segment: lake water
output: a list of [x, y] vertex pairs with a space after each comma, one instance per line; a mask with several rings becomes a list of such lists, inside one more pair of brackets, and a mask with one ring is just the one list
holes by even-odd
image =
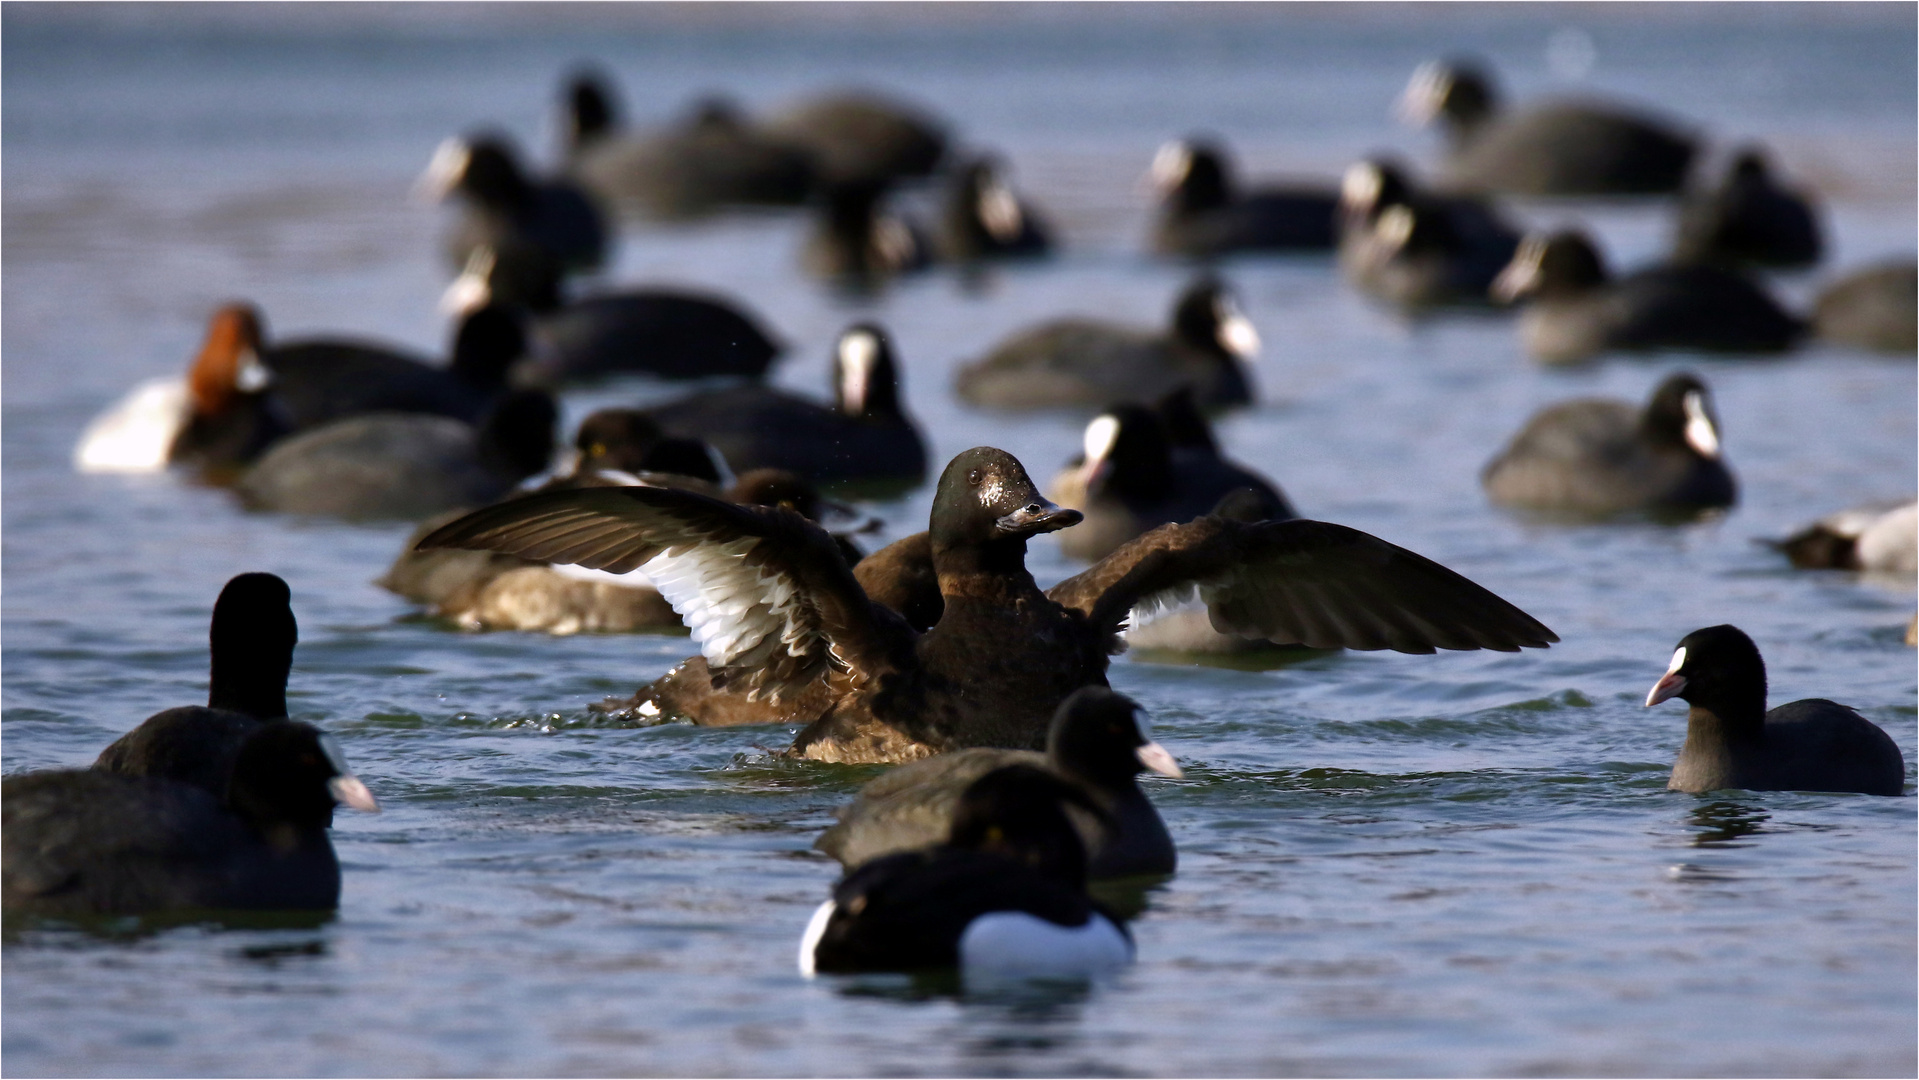
[[[1151, 783], [1182, 857], [1135, 925], [1140, 962], [1113, 983], [1073, 992], [956, 996], [893, 980], [802, 980], [793, 962], [800, 929], [838, 875], [809, 844], [870, 771], [784, 762], [785, 730], [608, 726], [586, 703], [630, 691], [691, 651], [679, 636], [462, 635], [373, 586], [408, 528], [257, 517], [182, 477], [77, 476], [68, 457], [85, 420], [139, 379], [182, 370], [218, 301], [253, 299], [278, 335], [346, 331], [440, 352], [438, 214], [405, 194], [443, 135], [495, 123], [550, 161], [558, 81], [588, 58], [614, 74], [636, 123], [663, 123], [698, 93], [723, 89], [756, 111], [849, 83], [892, 89], [946, 116], [966, 145], [998, 149], [1065, 236], [1060, 257], [967, 287], [936, 273], [859, 302], [831, 295], [796, 271], [802, 223], [781, 215], [625, 231], [607, 283], [705, 283], [744, 297], [793, 347], [775, 381], [824, 393], [829, 343], [854, 318], [876, 317], [896, 334], [909, 400], [941, 459], [976, 443], [1005, 447], [1046, 476], [1078, 447], [1077, 420], [976, 414], [951, 397], [951, 370], [1020, 325], [1065, 312], [1158, 323], [1191, 269], [1141, 255], [1149, 211], [1135, 184], [1160, 140], [1205, 129], [1228, 137], [1249, 174], [1327, 177], [1380, 148], [1430, 163], [1434, 137], [1396, 127], [1389, 108], [1416, 63], [1445, 51], [1486, 56], [1516, 100], [1569, 91], [1627, 98], [1689, 118], [1715, 142], [1764, 138], [1785, 172], [1823, 193], [1833, 249], [1825, 268], [1776, 281], [1795, 305], [1838, 269], [1914, 250], [1915, 15], [1913, 7], [1700, 6], [752, 7], [5, 7], [4, 12], [4, 771], [78, 765], [154, 710], [203, 698], [207, 612], [232, 573], [267, 569], [289, 580], [302, 633], [289, 696], [294, 715], [334, 730], [387, 812], [339, 820], [345, 899], [320, 925], [15, 934], [4, 944], [4, 1064], [11, 1075], [1069, 1074], [1073, 1075], [1914, 1074], [1916, 851], [1913, 799], [1788, 793], [1681, 794], [1663, 788], [1685, 728], [1681, 706], [1640, 707], [1680, 636], [1704, 624], [1740, 624], [1767, 655], [1774, 701], [1827, 695], [1858, 707], [1915, 759], [1914, 583], [1792, 571], [1756, 542], [1834, 509], [1915, 489], [1915, 363], [1817, 347], [1776, 363], [1673, 355], [1550, 372], [1529, 364], [1498, 316], [1406, 324], [1342, 288], [1325, 258], [1237, 259], [1224, 267], [1264, 340], [1260, 404], [1222, 423], [1228, 451], [1279, 480], [1303, 513], [1368, 530], [1455, 567], [1539, 616], [1565, 639], [1545, 653], [1327, 656], [1270, 671], [1117, 660], [1111, 681], [1143, 702], [1189, 777]], [[1536, 408], [1575, 395], [1635, 398], [1681, 366], [1711, 382], [1743, 498], [1729, 515], [1687, 527], [1538, 525], [1489, 508], [1476, 472]], [[1665, 208], [1547, 203], [1514, 208], [1528, 222], [1588, 221], [1617, 265], [1653, 258], [1670, 227]], [[924, 526], [930, 490], [871, 506], [895, 537]], [[661, 389], [619, 384], [567, 396], [567, 417]], [[1031, 557], [1043, 584], [1072, 570], [1047, 540]]]

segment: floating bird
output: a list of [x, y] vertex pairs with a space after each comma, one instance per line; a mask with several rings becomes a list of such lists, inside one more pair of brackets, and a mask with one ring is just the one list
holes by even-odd
[[1626, 402], [1601, 399], [1574, 400], [1550, 407], [1536, 415], [1484, 469], [1480, 481], [1494, 504], [1596, 516], [1638, 511], [1681, 515], [1734, 504], [1737, 484], [1722, 458], [1720, 433], [1708, 389], [1696, 376], [1680, 373], [1660, 383], [1643, 409]]
[[1866, 504], [1829, 515], [1773, 545], [1785, 554], [1796, 568], [1829, 568], [1911, 574], [1919, 569], [1919, 503], [1909, 499]]
[[[1190, 521], [1211, 511], [1229, 492], [1250, 487], [1266, 498], [1269, 512], [1261, 518], [1279, 520], [1297, 516], [1283, 494], [1268, 481], [1213, 454], [1194, 449], [1177, 454], [1159, 414], [1143, 405], [1129, 404], [1112, 407], [1086, 425], [1082, 460], [1055, 477], [1050, 489], [1058, 504], [1084, 513], [1083, 523], [1061, 535], [1061, 550], [1070, 558], [1095, 561], [1142, 533], [1162, 524]], [[1194, 408], [1192, 414], [1204, 427], [1204, 420]]]
[[1680, 206], [1674, 243], [1675, 262], [1700, 262], [1792, 268], [1816, 264], [1823, 251], [1822, 233], [1809, 197], [1776, 184], [1763, 150], [1753, 145], [1737, 152], [1724, 178], [1715, 186], [1695, 191]]
[[958, 168], [949, 184], [939, 220], [938, 244], [943, 260], [960, 263], [991, 259], [1045, 255], [1052, 249], [1051, 232], [1033, 207], [1019, 198], [1005, 182], [998, 160], [984, 155]]
[[584, 70], [570, 78], [564, 96], [568, 172], [608, 204], [644, 217], [663, 219], [695, 218], [736, 206], [789, 206], [803, 203], [815, 184], [812, 157], [802, 147], [755, 130], [732, 102], [714, 96], [698, 101], [684, 119], [662, 130], [642, 135], [622, 132], [609, 78]]
[[264, 723], [287, 716], [285, 692], [297, 638], [297, 624], [290, 606], [290, 592], [284, 580], [270, 573], [244, 573], [229, 580], [220, 593], [212, 613], [209, 635], [211, 663], [207, 706], [180, 706], [158, 712], [102, 750], [93, 768], [126, 776], [163, 778], [197, 786], [217, 796], [224, 795], [240, 743]]
[[503, 135], [489, 133], [476, 136], [448, 138], [438, 147], [415, 187], [416, 196], [435, 203], [457, 194], [463, 203], [461, 216], [445, 242], [450, 265], [457, 270], [464, 267], [476, 248], [527, 248], [554, 259], [568, 271], [597, 269], [605, 262], [610, 241], [600, 210], [584, 190], [568, 179], [535, 180], [522, 171], [510, 142]]
[[1519, 324], [1521, 342], [1534, 359], [1553, 364], [1578, 363], [1611, 351], [1696, 350], [1756, 354], [1783, 352], [1797, 344], [1806, 326], [1749, 279], [1733, 271], [1710, 265], [1660, 265], [1611, 279], [1599, 253], [1581, 232], [1528, 236], [1492, 286], [1493, 296], [1504, 303], [1527, 299]]
[[940, 163], [948, 143], [943, 124], [918, 107], [880, 94], [863, 91], [847, 91], [816, 96], [773, 114], [759, 128], [767, 136], [798, 145], [813, 156], [818, 178], [822, 183], [888, 183], [930, 175]]
[[702, 392], [643, 410], [665, 433], [701, 439], [715, 447], [735, 471], [780, 467], [820, 484], [853, 482], [918, 485], [926, 475], [926, 450], [920, 430], [904, 410], [899, 385], [899, 368], [890, 336], [876, 324], [864, 322], [847, 327], [838, 337], [833, 354], [834, 401], [828, 406], [762, 384], [746, 384]]
[[0, 782], [0, 824], [7, 841], [0, 853], [0, 902], [11, 915], [67, 916], [144, 913], [196, 909], [327, 910], [339, 906], [340, 868], [327, 833], [335, 804], [377, 813], [378, 801], [348, 768], [335, 740], [308, 724], [283, 719], [265, 722], [243, 739], [233, 757], [228, 781], [219, 796], [191, 783], [87, 769], [19, 773]]
[[1472, 196], [1437, 194], [1416, 189], [1401, 167], [1389, 160], [1373, 158], [1350, 165], [1341, 186], [1339, 263], [1346, 280], [1360, 291], [1400, 307], [1413, 309], [1446, 305], [1482, 306], [1490, 303], [1489, 286], [1515, 254], [1520, 236], [1486, 201]]
[[994, 347], [986, 356], [963, 365], [956, 374], [955, 390], [965, 402], [982, 407], [1016, 410], [1104, 405], [1114, 401], [1156, 397], [1190, 385], [1200, 404], [1210, 407], [1247, 404], [1254, 396], [1246, 364], [1258, 355], [1259, 337], [1251, 322], [1241, 313], [1229, 287], [1208, 275], [1192, 282], [1177, 299], [1167, 331], [1153, 331], [1086, 318], [1059, 319], [1020, 331]]
[[1687, 734], [1667, 787], [1695, 793], [1723, 789], [1829, 791], [1898, 796], [1904, 793], [1905, 767], [1899, 748], [1887, 733], [1848, 707], [1823, 699], [1804, 699], [1766, 710], [1767, 684], [1763, 660], [1754, 642], [1735, 626], [1721, 625], [1698, 630], [1682, 638], [1667, 670], [1650, 691], [1645, 703], [1648, 708], [1675, 696], [1689, 703]]
[[626, 488], [543, 493], [475, 512], [427, 536], [418, 546], [478, 548], [620, 572], [643, 568], [692, 629], [714, 676], [736, 690], [780, 696], [825, 682], [831, 710], [798, 734], [794, 756], [842, 762], [904, 761], [970, 745], [1039, 749], [1058, 704], [1080, 686], [1101, 684], [1129, 612], [1199, 591], [1220, 630], [1311, 646], [1429, 652], [1436, 648], [1516, 650], [1557, 640], [1551, 631], [1512, 605], [1442, 566], [1354, 529], [1302, 520], [1249, 524], [1212, 517], [1160, 528], [1130, 542], [1085, 572], [1041, 593], [1024, 565], [1027, 539], [1079, 523], [1081, 515], [1043, 500], [1017, 458], [982, 446], [954, 457], [939, 480], [929, 524], [930, 547], [944, 605], [939, 622], [923, 635], [866, 595], [829, 534], [792, 511], [742, 507], [684, 491]]
[[1811, 321], [1813, 335], [1823, 340], [1860, 349], [1909, 356], [1919, 347], [1919, 265], [1909, 260], [1894, 260], [1857, 269], [1824, 288], [1815, 299]]
[[453, 508], [484, 503], [500, 497], [524, 479], [545, 470], [552, 454], [557, 408], [550, 395], [538, 390], [519, 390], [501, 399], [478, 426], [426, 414], [380, 413], [351, 417], [297, 434], [275, 444], [241, 476], [234, 489], [244, 505], [255, 510], [357, 519], [421, 518]]
[[1250, 251], [1325, 251], [1337, 244], [1338, 192], [1329, 187], [1301, 184], [1238, 190], [1225, 149], [1209, 138], [1170, 141], [1157, 152], [1148, 178], [1162, 200], [1152, 240], [1154, 249], [1162, 254], [1204, 256]]
[[1027, 765], [1009, 765], [978, 778], [960, 795], [948, 837], [938, 846], [878, 858], [848, 874], [810, 920], [798, 952], [801, 974], [959, 969], [965, 978], [1090, 978], [1115, 971], [1133, 960], [1133, 943], [1123, 921], [1093, 900], [1086, 892], [1086, 854], [1063, 805], [1085, 801], [1078, 790], [1047, 771]]
[[1550, 102], [1514, 113], [1503, 113], [1489, 77], [1474, 64], [1463, 61], [1430, 61], [1416, 70], [1397, 106], [1402, 118], [1415, 127], [1442, 120], [1452, 146], [1442, 174], [1448, 187], [1520, 195], [1663, 195], [1680, 191], [1696, 151], [1696, 139], [1670, 122], [1605, 104], [1581, 102]]
[[479, 419], [508, 389], [508, 372], [526, 351], [526, 340], [518, 317], [501, 308], [478, 305], [459, 320], [449, 363], [443, 368], [400, 349], [331, 336], [270, 343], [257, 307], [235, 302], [219, 308], [210, 319], [207, 336], [187, 376], [149, 381], [90, 423], [74, 454], [80, 471], [153, 471], [174, 463], [197, 465], [218, 475], [250, 460], [283, 436], [351, 416], [379, 411], [428, 413], [470, 422]]
[[762, 375], [784, 348], [763, 329], [760, 320], [729, 299], [702, 291], [675, 287], [632, 289], [564, 299], [559, 265], [554, 260], [527, 249], [475, 248], [464, 273], [447, 289], [442, 305], [457, 312], [488, 304], [516, 304], [530, 312], [532, 353], [516, 373], [524, 380], [550, 385], [627, 373], [666, 378]]

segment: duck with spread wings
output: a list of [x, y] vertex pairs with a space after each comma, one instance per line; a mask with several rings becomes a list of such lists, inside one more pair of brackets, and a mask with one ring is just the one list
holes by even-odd
[[428, 535], [418, 546], [491, 550], [622, 573], [642, 567], [694, 632], [716, 684], [763, 699], [801, 693], [824, 682], [830, 705], [798, 734], [790, 753], [810, 759], [851, 763], [901, 762], [969, 745], [1040, 749], [1059, 703], [1081, 686], [1106, 684], [1106, 669], [1131, 612], [1200, 594], [1221, 631], [1317, 647], [1409, 651], [1544, 648], [1558, 636], [1517, 607], [1435, 562], [1357, 530], [1311, 520], [1240, 522], [1211, 516], [1158, 528], [1130, 541], [1084, 572], [1041, 592], [1024, 564], [1028, 538], [1078, 524], [1082, 515], [1044, 500], [1017, 459], [1001, 450], [980, 446], [954, 457], [939, 480], [929, 524], [930, 552], [944, 606], [938, 622], [923, 634], [866, 594], [825, 530], [784, 509], [740, 506], [680, 490], [628, 487], [545, 492], [482, 509]]

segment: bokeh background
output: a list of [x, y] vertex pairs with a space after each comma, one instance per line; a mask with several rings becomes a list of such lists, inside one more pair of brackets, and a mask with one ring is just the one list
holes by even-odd
[[[1611, 97], [1683, 118], [1719, 149], [1755, 138], [1824, 205], [1828, 261], [1772, 284], [1795, 307], [1842, 269], [1915, 250], [1915, 15], [1911, 5], [8, 5], [0, 11], [0, 146], [4, 151], [0, 454], [4, 454], [0, 754], [6, 771], [82, 764], [149, 713], [204, 694], [206, 612], [232, 573], [269, 569], [290, 581], [302, 636], [292, 679], [292, 713], [335, 731], [388, 812], [339, 822], [346, 898], [321, 925], [27, 933], [7, 939], [0, 1051], [13, 1075], [766, 1074], [1909, 1074], [1914, 1071], [1915, 833], [1912, 800], [1785, 792], [1697, 798], [1663, 789], [1684, 716], [1638, 705], [1681, 635], [1719, 621], [1742, 625], [1766, 652], [1775, 701], [1826, 695], [1860, 708], [1916, 759], [1912, 582], [1794, 571], [1754, 540], [1915, 484], [1915, 363], [1817, 345], [1776, 361], [1668, 355], [1545, 371], [1525, 360], [1506, 316], [1405, 321], [1348, 291], [1326, 257], [1236, 258], [1220, 266], [1264, 339], [1259, 404], [1222, 421], [1226, 449], [1279, 481], [1304, 514], [1363, 528], [1455, 567], [1541, 617], [1565, 639], [1545, 654], [1333, 655], [1258, 671], [1121, 658], [1111, 681], [1146, 704], [1189, 779], [1152, 786], [1183, 856], [1135, 926], [1141, 962], [1112, 985], [1055, 994], [949, 997], [894, 980], [801, 980], [793, 947], [837, 869], [809, 843], [869, 771], [784, 762], [785, 730], [609, 726], [584, 706], [650, 679], [692, 650], [684, 637], [460, 634], [370, 584], [399, 550], [408, 527], [252, 516], [189, 477], [77, 475], [68, 458], [84, 422], [138, 380], [184, 369], [217, 302], [251, 299], [277, 334], [350, 333], [442, 353], [440, 211], [407, 192], [443, 136], [494, 125], [543, 164], [557, 160], [561, 79], [586, 61], [617, 79], [631, 125], [656, 127], [715, 90], [758, 112], [841, 86], [882, 88], [945, 118], [962, 146], [997, 150], [1062, 234], [1058, 256], [968, 283], [941, 271], [853, 298], [800, 274], [801, 214], [624, 228], [602, 286], [693, 283], [741, 297], [793, 346], [772, 380], [824, 396], [832, 338], [859, 317], [889, 327], [935, 461], [982, 442], [1007, 448], [1044, 476], [1078, 449], [1078, 418], [975, 413], [951, 396], [952, 369], [1020, 326], [1066, 313], [1157, 325], [1194, 267], [1144, 254], [1152, 208], [1138, 181], [1163, 139], [1209, 131], [1228, 141], [1247, 176], [1333, 179], [1355, 157], [1385, 149], [1430, 166], [1438, 137], [1397, 126], [1390, 107], [1417, 63], [1446, 53], [1483, 57], [1515, 102], [1566, 94]], [[1488, 508], [1476, 473], [1533, 410], [1572, 396], [1632, 398], [1684, 367], [1712, 383], [1742, 501], [1731, 513], [1692, 525], [1539, 525]], [[1669, 240], [1671, 205], [1550, 202], [1512, 207], [1529, 224], [1585, 223], [1620, 267], [1655, 260]], [[565, 416], [677, 391], [629, 381], [567, 394]], [[894, 538], [923, 527], [930, 489], [866, 506]], [[1072, 570], [1045, 541], [1031, 559], [1043, 584]]]

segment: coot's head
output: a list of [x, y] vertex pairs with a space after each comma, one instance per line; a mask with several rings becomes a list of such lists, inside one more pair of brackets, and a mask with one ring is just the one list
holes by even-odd
[[1108, 788], [1119, 787], [1146, 769], [1177, 779], [1184, 775], [1170, 754], [1151, 738], [1144, 710], [1133, 700], [1106, 687], [1088, 686], [1076, 691], [1060, 704], [1049, 728], [1047, 754], [1059, 771]]
[[1676, 696], [1729, 722], [1763, 722], [1767, 690], [1765, 668], [1758, 648], [1744, 632], [1731, 625], [1718, 625], [1694, 631], [1679, 642], [1665, 675], [1655, 683], [1645, 701], [1647, 708]]
[[232, 710], [267, 720], [286, 716], [285, 691], [297, 638], [297, 624], [290, 606], [290, 591], [285, 581], [274, 574], [255, 572], [234, 576], [223, 589], [213, 609], [209, 638], [211, 657], [209, 708]]
[[1260, 349], [1260, 339], [1250, 320], [1241, 312], [1231, 290], [1217, 279], [1207, 276], [1192, 283], [1176, 301], [1172, 319], [1174, 336], [1184, 343], [1206, 352], [1248, 362], [1256, 359]]
[[608, 408], [595, 411], [583, 419], [575, 435], [574, 445], [579, 457], [574, 471], [581, 474], [604, 470], [632, 473], [642, 471], [645, 453], [662, 437], [661, 427], [650, 416], [636, 409], [622, 408]]
[[957, 171], [949, 197], [950, 203], [995, 241], [1004, 244], [1016, 243], [1026, 231], [1025, 216], [1017, 198], [1005, 180], [1000, 162], [990, 155], [983, 155], [965, 164]]
[[859, 323], [848, 328], [839, 336], [834, 355], [835, 404], [840, 413], [856, 417], [889, 417], [899, 415], [898, 371], [889, 335], [875, 323]]
[[1418, 127], [1440, 118], [1457, 136], [1468, 133], [1491, 117], [1499, 105], [1489, 77], [1477, 63], [1465, 60], [1436, 60], [1426, 62], [1416, 69], [1397, 105], [1398, 116], [1408, 125]]
[[1709, 389], [1697, 376], [1684, 372], [1671, 375], [1657, 387], [1642, 414], [1641, 429], [1649, 441], [1667, 447], [1685, 447], [1705, 460], [1717, 460], [1721, 454], [1720, 430]]
[[1605, 282], [1608, 276], [1603, 259], [1588, 237], [1577, 229], [1550, 234], [1530, 234], [1522, 241], [1511, 261], [1494, 280], [1490, 288], [1493, 299], [1510, 304], [1529, 297], [1549, 297], [1577, 295]]
[[1064, 811], [1067, 804], [1076, 805], [1104, 821], [1108, 815], [1081, 791], [1045, 769], [1023, 764], [1000, 767], [974, 781], [961, 795], [955, 809], [948, 842], [951, 847], [992, 853], [1017, 861], [1075, 888], [1085, 887], [1087, 859], [1083, 841]]
[[1153, 411], [1135, 404], [1114, 405], [1088, 423], [1084, 433], [1081, 483], [1089, 496], [1112, 495], [1124, 498], [1150, 500], [1167, 496], [1174, 482], [1171, 446], [1160, 419]]
[[1355, 162], [1343, 174], [1340, 190], [1340, 207], [1342, 215], [1350, 222], [1371, 222], [1384, 208], [1405, 203], [1410, 195], [1410, 188], [1402, 168], [1396, 160], [1386, 156], [1375, 156]]
[[281, 719], [264, 725], [247, 737], [238, 750], [228, 788], [227, 803], [240, 817], [265, 830], [287, 825], [299, 829], [323, 828], [330, 824], [334, 805], [340, 804], [365, 812], [379, 812], [379, 804], [366, 786], [350, 771], [336, 740], [308, 723]]
[[437, 202], [457, 191], [484, 206], [504, 211], [512, 211], [524, 207], [532, 197], [532, 189], [517, 163], [517, 155], [505, 136], [495, 133], [485, 133], [470, 137], [450, 137], [439, 146], [416, 185], [416, 193], [427, 200]]
[[515, 305], [534, 312], [546, 312], [561, 307], [564, 269], [560, 261], [550, 253], [531, 245], [511, 244], [499, 247], [482, 244], [471, 249], [461, 272], [442, 294], [440, 309], [451, 315], [464, 315], [490, 305]]
[[1233, 181], [1225, 153], [1215, 140], [1203, 135], [1167, 142], [1157, 151], [1147, 178], [1153, 190], [1161, 200], [1182, 213], [1199, 212], [1228, 204], [1233, 196]]
[[990, 447], [976, 447], [959, 454], [947, 465], [937, 485], [929, 526], [935, 549], [987, 545], [1010, 540], [1022, 542], [1029, 537], [1079, 524], [1083, 517], [1079, 511], [1061, 508], [1042, 497], [1020, 462], [1008, 452]]

